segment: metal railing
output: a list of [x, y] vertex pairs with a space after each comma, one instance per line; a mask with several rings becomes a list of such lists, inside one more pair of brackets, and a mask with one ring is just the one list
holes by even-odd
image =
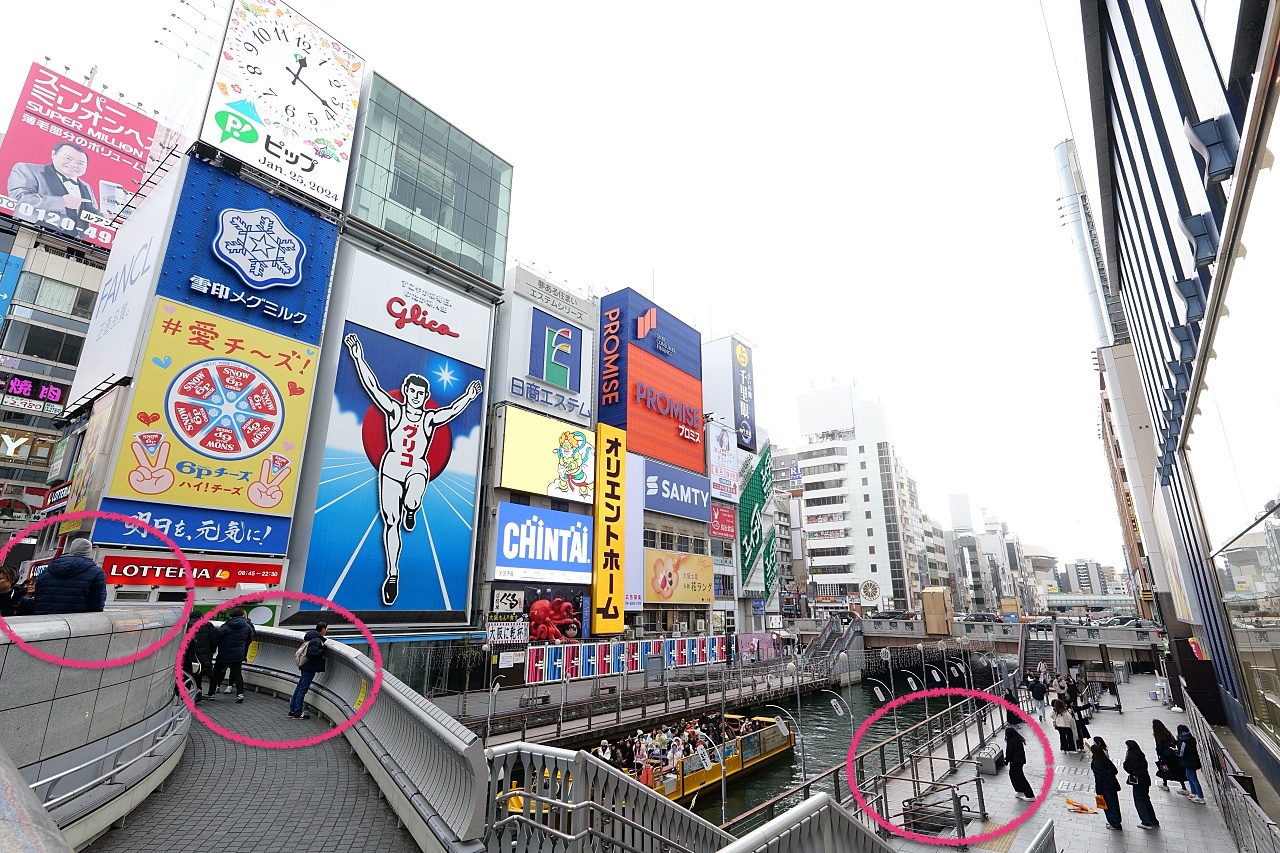
[[714, 853], [734, 841], [732, 836], [584, 751], [573, 752], [529, 743], [515, 743], [487, 750], [491, 773], [488, 782], [485, 847], [490, 851], [623, 849], [635, 853]]
[[1201, 776], [1213, 789], [1227, 825], [1238, 848], [1245, 853], [1277, 853], [1280, 849], [1280, 829], [1245, 790], [1235, 777], [1245, 775], [1192, 700], [1183, 679], [1182, 686], [1189, 726], [1197, 740], [1202, 760]]
[[[964, 840], [966, 824], [977, 817], [986, 822], [988, 815], [986, 810], [981, 776], [975, 773], [974, 778], [962, 780], [954, 785], [900, 776], [883, 776], [879, 778], [884, 782], [894, 781], [910, 784], [915, 792], [913, 797], [903, 801], [902, 811], [895, 813], [889, 810], [880, 813], [887, 822], [894, 823], [894, 818], [900, 819], [900, 826], [914, 831], [936, 835], [947, 829], [954, 830], [957, 838]], [[971, 784], [975, 786], [977, 810], [970, 808], [968, 795], [961, 792], [963, 787]], [[878, 800], [883, 803], [888, 802], [887, 790]]]
[[855, 853], [890, 853], [892, 849], [862, 823], [839, 805], [838, 801], [825, 794], [819, 793], [725, 847], [719, 853]]
[[1056, 845], [1054, 821], [1049, 819], [1039, 830], [1026, 849], [1024, 853], [1058, 853]]
[[[139, 736], [75, 766], [41, 779], [29, 786], [47, 810], [52, 810], [101, 785], [113, 783], [121, 773], [144, 759], [153, 757], [174, 738], [180, 741], [185, 737], [190, 724], [190, 711], [177, 696], [170, 703], [168, 716], [158, 724]], [[104, 767], [106, 771], [67, 792], [55, 793], [56, 782], [96, 766]], [[121, 760], [123, 755], [136, 748], [137, 754], [126, 760]], [[186, 679], [193, 685], [191, 678]]]
[[[488, 771], [480, 738], [394, 676], [384, 672], [381, 689], [368, 713], [347, 733], [360, 738], [370, 752], [364, 763], [375, 762], [400, 790], [406, 804], [443, 842], [481, 838], [486, 814], [485, 789]], [[309, 699], [314, 706], [317, 692], [348, 719], [366, 702], [375, 674], [372, 660], [339, 642], [326, 643], [326, 671], [316, 676]], [[246, 667], [247, 680], [254, 684], [272, 678], [295, 684], [299, 673], [293, 656], [304, 634], [286, 629], [258, 627], [258, 653]]]

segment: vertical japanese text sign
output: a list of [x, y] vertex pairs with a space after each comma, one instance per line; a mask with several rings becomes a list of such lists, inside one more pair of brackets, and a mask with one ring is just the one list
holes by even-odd
[[595, 569], [592, 586], [592, 635], [619, 634], [624, 628], [623, 608], [625, 536], [625, 486], [626, 432], [601, 423], [598, 427], [595, 517]]

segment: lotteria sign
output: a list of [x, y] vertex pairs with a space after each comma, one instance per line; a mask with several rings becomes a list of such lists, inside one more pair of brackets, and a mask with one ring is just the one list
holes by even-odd
[[707, 478], [676, 469], [653, 460], [645, 460], [645, 509], [651, 511], [707, 523], [711, 521], [710, 483]]
[[[120, 554], [107, 552], [102, 559], [107, 585], [186, 586], [184, 569], [178, 560], [172, 556], [131, 553]], [[284, 563], [279, 561], [235, 560], [225, 558], [209, 559], [189, 556], [196, 587], [214, 587], [231, 588], [241, 583], [276, 585], [280, 583]]]
[[585, 584], [590, 583], [592, 576], [592, 520], [590, 516], [549, 510], [503, 502], [498, 507], [498, 539], [496, 551], [495, 580]]

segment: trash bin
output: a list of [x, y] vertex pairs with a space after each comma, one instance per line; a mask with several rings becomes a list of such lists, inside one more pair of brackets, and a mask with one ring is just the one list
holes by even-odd
[[985, 775], [997, 775], [1000, 766], [1004, 763], [1004, 756], [1003, 749], [997, 745], [991, 744], [979, 750], [973, 757], [979, 762], [979, 772]]
[[1130, 679], [1130, 668], [1129, 664], [1126, 660], [1125, 662], [1114, 662], [1113, 666], [1115, 677], [1116, 684], [1128, 683]]

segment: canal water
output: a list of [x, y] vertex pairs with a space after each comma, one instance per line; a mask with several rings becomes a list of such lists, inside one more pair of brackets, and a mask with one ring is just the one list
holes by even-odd
[[[836, 715], [832, 693], [814, 692], [800, 698], [803, 718], [800, 722], [804, 738], [808, 777], [813, 777], [845, 761], [855, 729], [884, 704], [870, 681], [834, 690], [851, 709], [853, 717], [841, 707], [842, 716]], [[798, 742], [792, 754], [745, 778], [729, 782], [724, 814], [731, 820], [802, 782], [801, 748]], [[717, 790], [700, 793], [693, 810], [705, 819], [717, 824], [721, 822], [720, 798]], [[895, 732], [894, 717], [891, 711], [874, 724], [860, 745], [860, 749], [891, 737]], [[924, 701], [917, 701], [898, 708], [898, 725], [903, 729], [925, 718]], [[974, 687], [980, 689], [992, 684], [998, 674], [983, 665], [974, 665]], [[913, 691], [904, 672], [895, 672], [895, 692], [899, 697]], [[796, 700], [792, 699], [778, 704], [796, 717]], [[760, 707], [751, 711], [752, 715], [783, 716]], [[941, 709], [943, 700], [932, 699], [929, 710], [934, 713]], [[969, 686], [954, 679], [952, 687]], [[917, 690], [921, 677], [917, 672], [914, 677]], [[820, 789], [831, 792], [829, 782]], [[744, 828], [734, 828], [739, 835]]]

